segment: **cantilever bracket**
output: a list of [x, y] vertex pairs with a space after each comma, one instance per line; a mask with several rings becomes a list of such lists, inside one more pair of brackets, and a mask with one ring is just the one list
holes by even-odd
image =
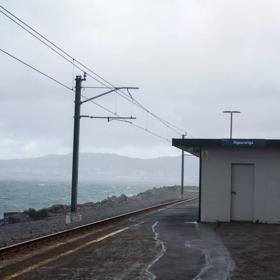
[[85, 115], [81, 115], [80, 118], [84, 118], [97, 119], [107, 119], [108, 123], [109, 122], [113, 120], [120, 120], [133, 119], [133, 120], [137, 118], [135, 117], [131, 117], [133, 116], [127, 117], [119, 117], [115, 116], [117, 117], [111, 116], [95, 116]]
[[[84, 100], [79, 103], [82, 104], [93, 100], [108, 94], [122, 89], [128, 89], [126, 90], [133, 89], [140, 89], [137, 87], [114, 87], [114, 88], [108, 91], [95, 96]], [[131, 94], [129, 92], [129, 94], [131, 97], [132, 98]], [[92, 87], [88, 87], [86, 88], [90, 88]]]

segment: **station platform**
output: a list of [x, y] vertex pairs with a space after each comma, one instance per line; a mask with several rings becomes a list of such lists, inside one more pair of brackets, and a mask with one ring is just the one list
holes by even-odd
[[180, 203], [131, 218], [72, 239], [31, 253], [8, 262], [0, 267], [0, 278], [5, 280], [16, 279], [41, 279], [103, 279], [165, 279], [169, 280], [204, 279], [227, 279], [233, 267], [233, 263], [229, 253], [221, 241], [215, 230], [215, 225], [197, 223], [198, 209], [196, 200]]

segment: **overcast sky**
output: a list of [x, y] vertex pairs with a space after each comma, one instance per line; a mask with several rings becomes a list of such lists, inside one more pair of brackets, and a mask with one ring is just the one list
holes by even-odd
[[[135, 97], [153, 112], [188, 132], [194, 137], [220, 138], [229, 136], [229, 117], [222, 114], [222, 110], [235, 109], [243, 113], [234, 117], [234, 137], [257, 138], [280, 138], [279, 122], [280, 118], [279, 106], [280, 24], [280, 2], [267, 0], [258, 1], [230, 0], [209, 1], [189, 0], [143, 0], [139, 1], [125, 0], [42, 1], [32, 0], [1, 0], [2, 5], [111, 82], [117, 86], [139, 86], [140, 90], [133, 92]], [[70, 153], [72, 149], [74, 94], [0, 53], [0, 103], [0, 158], [19, 158], [61, 153]], [[172, 148], [170, 143], [152, 136], [125, 123], [82, 119], [80, 150], [87, 152], [109, 152], [138, 157], [151, 157], [180, 154], [179, 150]], [[0, 14], [0, 47], [72, 87], [73, 75], [80, 74], [68, 64], [6, 18]], [[137, 117], [136, 123], [167, 138], [180, 137], [149, 116], [115, 95], [110, 95], [99, 99], [99, 103], [124, 116], [133, 115]], [[100, 116], [109, 115], [92, 104], [82, 106], [82, 113]], [[82, 94], [89, 96], [97, 94], [97, 90], [87, 89]], [[84, 85], [97, 86], [96, 82], [88, 78]]]

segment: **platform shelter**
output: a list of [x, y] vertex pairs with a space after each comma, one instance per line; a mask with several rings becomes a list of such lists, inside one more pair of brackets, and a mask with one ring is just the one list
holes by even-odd
[[204, 222], [217, 222], [244, 221], [266, 223], [280, 223], [280, 140], [250, 139], [173, 139], [172, 145], [196, 156], [200, 158], [199, 203], [199, 221]]

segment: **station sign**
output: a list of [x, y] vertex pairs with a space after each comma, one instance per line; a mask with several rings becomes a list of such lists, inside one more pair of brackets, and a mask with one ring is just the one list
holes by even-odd
[[222, 146], [239, 147], [262, 147], [266, 146], [266, 141], [263, 139], [222, 139]]

